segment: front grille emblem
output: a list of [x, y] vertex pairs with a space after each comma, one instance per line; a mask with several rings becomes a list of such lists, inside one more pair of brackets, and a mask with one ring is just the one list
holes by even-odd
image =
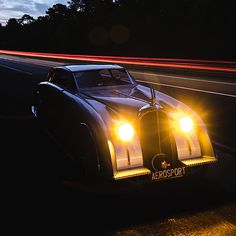
[[160, 153], [156, 155], [152, 158], [152, 166], [155, 171], [158, 171], [160, 167], [163, 168], [162, 166], [162, 162], [163, 163], [169, 164], [165, 161], [162, 161], [165, 159], [166, 155], [164, 153]]
[[170, 166], [170, 163], [165, 162], [167, 161], [162, 161], [164, 162], [161, 162], [161, 168], [164, 169], [165, 169]]

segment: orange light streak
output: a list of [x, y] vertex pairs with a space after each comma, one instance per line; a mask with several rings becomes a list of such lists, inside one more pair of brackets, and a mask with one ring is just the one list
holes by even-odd
[[[22, 56], [26, 56], [42, 58], [49, 58], [69, 60], [97, 62], [113, 63], [131, 65], [145, 66], [154, 67], [162, 67], [169, 68], [188, 69], [199, 70], [214, 71], [221, 72], [236, 73], [236, 61], [223, 61], [201, 60], [175, 59], [165, 58], [154, 58], [132, 57], [128, 57], [106, 56], [84, 55], [64, 54], [32, 52], [13, 51], [7, 50], [0, 50], [0, 53], [5, 54]], [[205, 65], [208, 63], [230, 64], [232, 67], [213, 66]]]

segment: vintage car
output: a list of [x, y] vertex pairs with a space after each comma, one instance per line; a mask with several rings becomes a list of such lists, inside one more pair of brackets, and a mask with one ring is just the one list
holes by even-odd
[[185, 178], [189, 175], [193, 175], [207, 166], [217, 161], [205, 124], [197, 114], [184, 104], [169, 96], [137, 82], [126, 69], [118, 65], [105, 64], [105, 65], [92, 64], [90, 65], [68, 65], [52, 68], [48, 75], [47, 81], [38, 84], [35, 94], [35, 98], [32, 110], [35, 116], [67, 154], [69, 161], [73, 167], [71, 171], [73, 178], [94, 180], [112, 183], [123, 181], [137, 181], [145, 183], [176, 178]]

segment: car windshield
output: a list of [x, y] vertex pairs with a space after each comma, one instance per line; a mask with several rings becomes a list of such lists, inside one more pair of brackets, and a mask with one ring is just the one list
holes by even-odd
[[96, 70], [84, 71], [76, 72], [75, 75], [76, 81], [79, 88], [80, 88], [100, 87], [105, 86], [113, 86], [122, 85], [133, 84], [134, 82], [130, 75], [128, 74], [126, 70], [122, 69], [103, 69], [101, 70]]

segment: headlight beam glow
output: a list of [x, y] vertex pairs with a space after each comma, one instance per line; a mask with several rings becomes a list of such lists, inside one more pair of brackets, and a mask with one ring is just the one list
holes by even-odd
[[192, 119], [186, 116], [185, 116], [179, 119], [179, 126], [182, 132], [184, 133], [188, 133], [192, 131], [193, 127], [193, 123]]
[[118, 127], [118, 135], [121, 140], [125, 142], [127, 142], [131, 140], [133, 138], [134, 134], [134, 130], [132, 126], [133, 125], [131, 125], [128, 123], [122, 123], [124, 124], [120, 124]]

